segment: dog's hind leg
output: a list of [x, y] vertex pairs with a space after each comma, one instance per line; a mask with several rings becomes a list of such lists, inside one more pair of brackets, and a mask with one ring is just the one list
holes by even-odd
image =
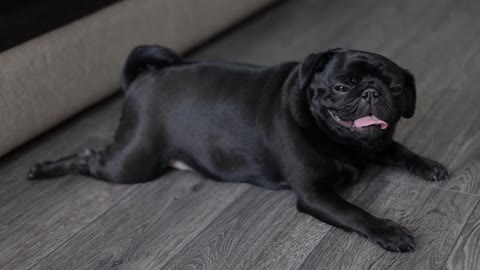
[[162, 171], [167, 167], [168, 161], [161, 137], [152, 133], [153, 128], [139, 117], [137, 117], [138, 113], [129, 106], [125, 106], [120, 125], [115, 136], [115, 142], [102, 151], [97, 151], [90, 149], [86, 149], [82, 152], [53, 161], [47, 161], [42, 163], [38, 163], [28, 172], [28, 179], [43, 179], [57, 177], [72, 174], [80, 174], [92, 177], [109, 182], [126, 183], [146, 182], [159, 176]]
[[90, 149], [86, 149], [79, 153], [59, 159], [55, 161], [49, 161], [38, 163], [28, 172], [28, 179], [43, 179], [63, 176], [70, 174], [80, 174], [93, 177], [104, 181], [122, 183], [130, 183], [145, 182], [153, 179], [159, 176], [161, 172], [167, 165], [167, 160], [162, 158], [162, 154], [155, 151], [156, 147], [152, 147], [144, 141], [135, 138], [126, 144], [114, 143], [102, 151], [97, 151]]
[[166, 166], [166, 162], [162, 162], [157, 158], [149, 156], [149, 154], [143, 151], [133, 150], [129, 147], [125, 147], [121, 149], [115, 149], [117, 145], [112, 145], [102, 151], [95, 151], [91, 149], [86, 149], [79, 153], [53, 161], [49, 161], [38, 163], [28, 172], [28, 179], [43, 179], [63, 176], [70, 174], [80, 174], [93, 177], [104, 181], [122, 183], [133, 183], [150, 181], [157, 177]]

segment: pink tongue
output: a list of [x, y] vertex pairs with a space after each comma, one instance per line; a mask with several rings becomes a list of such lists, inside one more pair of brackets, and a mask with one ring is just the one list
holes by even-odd
[[359, 128], [367, 126], [376, 125], [380, 125], [381, 130], [382, 129], [386, 129], [388, 126], [388, 125], [385, 121], [381, 120], [376, 117], [372, 115], [373, 116], [367, 116], [357, 119], [354, 121], [354, 125]]

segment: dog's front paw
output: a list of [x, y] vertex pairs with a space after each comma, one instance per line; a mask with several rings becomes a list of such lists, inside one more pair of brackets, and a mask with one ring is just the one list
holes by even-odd
[[414, 251], [415, 247], [414, 239], [410, 231], [402, 226], [390, 220], [386, 219], [381, 219], [383, 220], [379, 220], [379, 224], [372, 226], [366, 236], [373, 241], [378, 244], [383, 248], [389, 251], [396, 252], [410, 252]]
[[409, 170], [413, 173], [427, 180], [434, 181], [440, 181], [449, 179], [449, 174], [447, 169], [440, 163], [430, 159], [426, 158], [419, 158], [410, 162], [409, 166]]

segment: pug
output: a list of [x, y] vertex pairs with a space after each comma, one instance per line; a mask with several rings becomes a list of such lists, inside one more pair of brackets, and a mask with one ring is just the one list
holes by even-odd
[[130, 53], [123, 70], [121, 82], [125, 97], [122, 115], [112, 144], [102, 150], [86, 149], [78, 153], [53, 161], [38, 163], [28, 172], [28, 179], [43, 179], [72, 174], [80, 174], [115, 183], [135, 183], [149, 181], [159, 177], [169, 166], [183, 170], [193, 170], [211, 179], [230, 182], [245, 182], [271, 189], [290, 189], [295, 193], [298, 210], [333, 226], [358, 233], [392, 252], [407, 252], [415, 249], [414, 237], [406, 228], [390, 220], [376, 217], [343, 199], [335, 190], [338, 184], [357, 180], [367, 166], [375, 163], [402, 168], [429, 181], [438, 181], [450, 178], [447, 169], [437, 162], [418, 155], [392, 139], [397, 122], [402, 118], [409, 119], [415, 114], [416, 89], [413, 75], [385, 57], [369, 52], [346, 49], [334, 49], [308, 55], [302, 62], [289, 62], [267, 67], [247, 64], [187, 61], [170, 49], [159, 46], [139, 46]]

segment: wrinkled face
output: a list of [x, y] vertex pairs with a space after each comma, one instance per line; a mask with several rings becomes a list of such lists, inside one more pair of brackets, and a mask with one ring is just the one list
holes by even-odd
[[300, 80], [304, 85], [311, 112], [319, 125], [326, 127], [336, 140], [364, 144], [378, 144], [385, 138], [392, 135], [395, 125], [401, 117], [409, 118], [413, 116], [415, 105], [415, 88], [413, 76], [385, 57], [371, 53], [359, 51], [337, 49], [309, 56], [302, 64]]

